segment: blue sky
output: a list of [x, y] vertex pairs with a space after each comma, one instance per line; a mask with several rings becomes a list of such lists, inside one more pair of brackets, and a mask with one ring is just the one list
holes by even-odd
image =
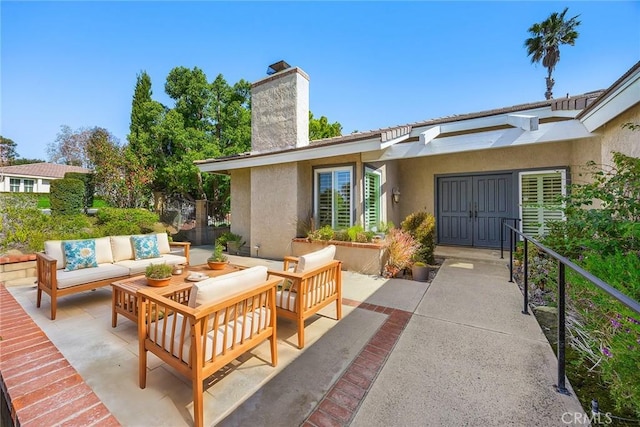
[[282, 59], [301, 68], [310, 75], [310, 107], [315, 116], [323, 115], [342, 124], [344, 134], [428, 119], [544, 100], [546, 70], [540, 65], [532, 65], [523, 46], [529, 26], [568, 6], [567, 18], [579, 14], [582, 24], [576, 46], [563, 46], [555, 74], [555, 97], [606, 88], [640, 59], [640, 2], [216, 2], [23, 2], [1, 1], [0, 5], [1, 23], [1, 135], [15, 140], [20, 157], [47, 159], [46, 145], [54, 141], [63, 124], [73, 128], [103, 126], [125, 143], [129, 125], [131, 102], [137, 74], [144, 69], [151, 77], [155, 99], [171, 106], [170, 100], [164, 93], [164, 81], [173, 66], [200, 67], [211, 81], [220, 73], [232, 84], [243, 78], [252, 82], [264, 77], [268, 65]]

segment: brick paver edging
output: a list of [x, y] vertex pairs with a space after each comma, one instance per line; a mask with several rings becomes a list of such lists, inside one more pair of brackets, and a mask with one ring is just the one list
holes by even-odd
[[93, 391], [8, 291], [4, 285], [0, 283], [0, 383], [1, 391], [8, 404], [11, 418], [14, 425], [23, 427], [28, 426], [54, 425], [77, 426], [119, 426], [120, 424], [104, 405]]
[[348, 426], [352, 420], [374, 381], [382, 369], [389, 355], [411, 317], [411, 312], [360, 302], [343, 298], [343, 304], [389, 315], [386, 320], [320, 402], [303, 423], [303, 427], [329, 427]]

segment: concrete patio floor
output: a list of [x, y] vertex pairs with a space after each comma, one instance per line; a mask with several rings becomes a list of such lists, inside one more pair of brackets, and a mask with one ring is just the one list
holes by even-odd
[[[534, 317], [520, 314], [521, 295], [516, 285], [508, 282], [508, 273], [498, 252], [438, 247], [438, 254], [449, 257], [431, 284], [343, 272], [343, 320], [335, 322], [335, 306], [330, 306], [306, 323], [306, 348], [297, 350], [295, 324], [282, 319], [278, 321], [279, 365], [271, 368], [267, 342], [209, 379], [204, 397], [206, 425], [307, 426], [342, 425], [377, 426], [474, 425], [562, 425], [563, 413], [583, 413], [576, 396], [565, 396], [554, 392], [556, 360]], [[191, 383], [150, 354], [146, 390], [138, 388], [136, 324], [120, 317], [116, 328], [111, 328], [111, 289], [104, 288], [60, 299], [57, 320], [49, 320], [49, 301], [45, 295], [41, 309], [35, 307], [36, 290], [31, 282], [6, 287], [123, 426], [176, 426], [192, 424]], [[260, 264], [279, 270], [282, 262], [232, 256], [232, 262], [248, 266]], [[192, 264], [204, 262], [211, 249], [193, 248]]]

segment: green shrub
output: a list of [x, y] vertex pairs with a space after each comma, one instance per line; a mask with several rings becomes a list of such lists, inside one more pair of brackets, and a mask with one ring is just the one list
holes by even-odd
[[50, 195], [51, 211], [53, 215], [65, 215], [76, 214], [82, 211], [84, 206], [84, 198], [85, 190], [83, 181], [76, 179], [60, 179], [52, 180], [50, 186]]
[[313, 241], [314, 240], [319, 240], [326, 241], [334, 239], [334, 230], [328, 225], [326, 225], [321, 228], [316, 230], [309, 234], [308, 238]]
[[431, 214], [424, 211], [420, 211], [410, 214], [401, 224], [401, 228], [411, 234], [420, 245], [414, 257], [414, 261], [419, 261], [428, 264], [435, 264], [434, 256], [435, 246], [435, 217]]
[[4, 210], [6, 206], [7, 207], [30, 208], [34, 208], [38, 207], [39, 200], [40, 196], [38, 193], [15, 193], [9, 192], [7, 193], [0, 193], [0, 211]]
[[154, 213], [144, 209], [108, 208], [100, 208], [96, 214], [97, 224], [101, 230], [103, 235], [143, 234], [156, 231], [154, 226], [159, 220], [158, 215]]
[[95, 191], [95, 183], [94, 179], [95, 175], [92, 173], [66, 172], [63, 178], [76, 179], [81, 180], [84, 184], [83, 206], [85, 210], [93, 206], [94, 195]]

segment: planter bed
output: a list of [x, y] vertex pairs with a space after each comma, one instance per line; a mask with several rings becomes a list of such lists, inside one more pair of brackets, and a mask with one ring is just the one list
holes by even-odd
[[343, 270], [351, 271], [363, 274], [376, 275], [381, 275], [385, 260], [386, 249], [382, 243], [360, 243], [330, 240], [326, 241], [310, 241], [306, 238], [294, 238], [292, 241], [292, 256], [298, 256], [319, 250], [329, 245], [336, 245], [336, 250], [335, 259], [342, 261], [342, 266]]

